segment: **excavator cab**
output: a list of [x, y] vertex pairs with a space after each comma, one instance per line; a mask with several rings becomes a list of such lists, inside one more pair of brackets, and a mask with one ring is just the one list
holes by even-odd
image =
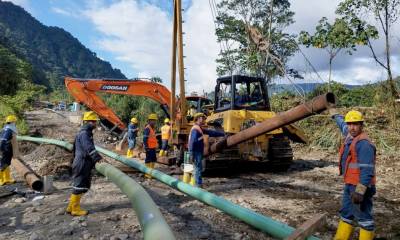
[[258, 111], [270, 111], [270, 105], [265, 80], [264, 78], [236, 75], [232, 76], [222, 77], [217, 79], [217, 84], [215, 90], [215, 101], [214, 110], [216, 113], [225, 111], [230, 110], [240, 110], [242, 109]]

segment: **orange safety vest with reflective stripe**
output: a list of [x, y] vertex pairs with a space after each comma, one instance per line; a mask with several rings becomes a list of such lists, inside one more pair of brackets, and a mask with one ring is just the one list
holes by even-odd
[[[359, 183], [360, 175], [360, 165], [357, 156], [356, 145], [358, 141], [362, 140], [366, 140], [372, 145], [373, 145], [371, 141], [366, 133], [361, 133], [361, 134], [354, 138], [351, 143], [349, 148], [349, 152], [345, 163], [344, 176], [344, 182], [347, 184], [357, 185]], [[343, 170], [341, 166], [341, 161], [344, 153], [346, 140], [351, 136], [347, 136], [339, 151], [339, 169], [342, 174]], [[375, 186], [376, 181], [376, 177], [374, 176], [371, 180], [370, 184]], [[374, 159], [374, 165], [375, 163], [376, 158], [376, 154], [375, 152]]]
[[146, 125], [145, 129], [148, 128], [149, 130], [149, 135], [147, 140], [147, 144], [148, 148], [153, 149], [157, 148], [158, 144], [155, 132], [153, 129], [150, 125]]
[[169, 140], [171, 133], [171, 126], [166, 124], [162, 127], [161, 128], [161, 136], [162, 140]]

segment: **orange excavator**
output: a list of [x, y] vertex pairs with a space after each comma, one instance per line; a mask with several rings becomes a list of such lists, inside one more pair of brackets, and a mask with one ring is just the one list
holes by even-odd
[[[168, 118], [172, 115], [169, 111], [170, 107], [171, 92], [163, 85], [144, 79], [125, 80], [109, 79], [85, 79], [66, 77], [65, 80], [65, 85], [70, 94], [74, 97], [76, 101], [87, 106], [89, 108], [97, 113], [105, 122], [110, 131], [118, 133], [122, 133], [126, 129], [126, 125], [121, 120], [114, 112], [114, 111], [105, 104], [101, 97], [96, 94], [98, 92], [113, 94], [118, 94], [134, 96], [140, 96], [147, 97], [159, 103]], [[186, 97], [186, 102], [189, 104], [191, 108], [195, 107], [195, 112], [207, 111], [206, 107], [212, 105], [212, 101], [210, 99], [194, 94]], [[180, 109], [178, 108], [174, 114], [176, 118], [180, 118]], [[179, 107], [179, 99], [176, 99], [177, 104]]]

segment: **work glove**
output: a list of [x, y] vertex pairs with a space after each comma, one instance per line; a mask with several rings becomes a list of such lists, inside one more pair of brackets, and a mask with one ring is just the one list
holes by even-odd
[[329, 107], [328, 112], [331, 118], [334, 118], [334, 116], [339, 114], [338, 110], [336, 108], [332, 107], [333, 108], [330, 108]]
[[367, 187], [359, 183], [356, 187], [355, 192], [351, 193], [351, 199], [354, 204], [361, 204], [364, 198], [364, 195], [367, 189]]
[[354, 204], [361, 204], [363, 200], [364, 196], [358, 193], [354, 192], [352, 193], [351, 194], [351, 199]]

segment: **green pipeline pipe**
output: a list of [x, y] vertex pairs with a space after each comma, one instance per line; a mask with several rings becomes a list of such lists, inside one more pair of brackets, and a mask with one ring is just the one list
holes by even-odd
[[64, 148], [70, 151], [74, 150], [73, 149], [73, 144], [72, 144], [68, 142], [54, 139], [43, 138], [24, 136], [17, 136], [17, 140], [22, 141], [29, 141], [39, 143], [43, 143], [56, 145]]
[[[272, 219], [233, 203], [223, 198], [199, 188], [194, 187], [166, 174], [154, 169], [150, 169], [136, 161], [124, 157], [106, 149], [96, 146], [97, 150], [102, 153], [142, 172], [149, 174], [158, 180], [204, 203], [214, 207], [232, 216], [237, 218], [262, 231], [267, 233], [273, 237], [279, 239], [284, 239], [290, 235], [295, 229], [285, 224]], [[51, 143], [56, 144], [63, 141], [54, 140], [56, 142], [50, 141], [53, 139], [46, 139], [46, 143]], [[311, 235], [307, 240], [317, 240], [319, 239]], [[29, 137], [29, 139], [38, 142], [36, 138]]]
[[[236, 204], [214, 194], [206, 191], [200, 188], [194, 187], [157, 170], [148, 168], [136, 161], [129, 159], [103, 148], [96, 146], [98, 151], [129, 166], [139, 170], [152, 176], [158, 180], [202, 202], [218, 209], [232, 216], [237, 218], [262, 231], [267, 233], [275, 238], [284, 239], [296, 230], [295, 229], [283, 223], [277, 221]], [[309, 240], [317, 240], [318, 238], [311, 236], [306, 239]]]
[[145, 240], [150, 240], [154, 239], [159, 240], [171, 240], [175, 239], [172, 231], [157, 206], [142, 186], [122, 172], [109, 164], [103, 163], [97, 163], [95, 166], [97, 171], [109, 179], [120, 188], [123, 193], [128, 196], [132, 206], [136, 213], [143, 230], [143, 235]]
[[[138, 217], [141, 226], [143, 230], [144, 239], [148, 240], [152, 239], [161, 240], [171, 240], [175, 239], [172, 231], [159, 210], [157, 206], [145, 190], [134, 180], [111, 165], [104, 163], [98, 163], [95, 167], [98, 172], [105, 176], [120, 188], [122, 192], [126, 195], [130, 201], [132, 206]], [[40, 138], [24, 136], [17, 136], [17, 140], [22, 141], [28, 141], [56, 145], [64, 148], [70, 151], [73, 149], [73, 145], [67, 142], [53, 139]]]

